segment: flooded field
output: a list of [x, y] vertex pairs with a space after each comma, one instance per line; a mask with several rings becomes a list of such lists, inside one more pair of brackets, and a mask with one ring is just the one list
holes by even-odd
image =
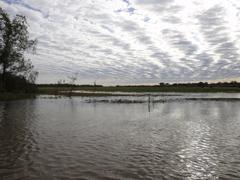
[[196, 179], [240, 179], [240, 94], [198, 94], [162, 93], [160, 94], [132, 95], [104, 97], [77, 97], [69, 98], [41, 97], [34, 100], [24, 100], [5, 102], [0, 102], [0, 179], [9, 180], [54, 179], [58, 180], [79, 179]]

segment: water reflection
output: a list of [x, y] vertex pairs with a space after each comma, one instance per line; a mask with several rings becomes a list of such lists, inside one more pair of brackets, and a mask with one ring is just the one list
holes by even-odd
[[36, 143], [34, 139], [35, 134], [33, 125], [31, 121], [33, 113], [34, 107], [34, 101], [27, 101], [21, 102], [19, 101], [17, 105], [13, 102], [4, 102], [0, 104], [0, 154], [0, 173], [2, 176], [4, 175], [12, 177], [12, 174], [19, 178], [28, 178], [28, 170], [31, 166], [33, 162], [31, 159], [31, 153], [37, 148]]
[[209, 179], [213, 178], [226, 179], [240, 178], [240, 120], [239, 102], [223, 101], [200, 101], [161, 103], [133, 103], [135, 104], [85, 103], [85, 98], [42, 99], [2, 103], [0, 105], [0, 176], [4, 179], [31, 179], [35, 178], [50, 179], [175, 179]]

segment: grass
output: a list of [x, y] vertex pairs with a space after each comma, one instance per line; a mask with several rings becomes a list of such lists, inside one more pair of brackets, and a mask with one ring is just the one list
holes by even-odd
[[[219, 92], [232, 93], [240, 92], [240, 88], [238, 87], [193, 87], [179, 86], [175, 87], [171, 86], [163, 86], [165, 87], [157, 86], [120, 86], [118, 87], [112, 86], [104, 87], [74, 87], [73, 91], [89, 91], [102, 92], [102, 91], [109, 92], [136, 92], [140, 93], [155, 92], [170, 92], [197, 93], [215, 93]], [[39, 93], [42, 94], [65, 94], [68, 93], [63, 91], [69, 91], [70, 88], [66, 87], [50, 87], [44, 86], [46, 87], [39, 87]], [[86, 93], [75, 93], [78, 95], [84, 94]], [[94, 94], [90, 92], [87, 94], [89, 95]]]

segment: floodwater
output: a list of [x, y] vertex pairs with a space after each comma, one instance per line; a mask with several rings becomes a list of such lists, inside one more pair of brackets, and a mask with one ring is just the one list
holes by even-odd
[[[26, 180], [39, 179], [48, 180], [109, 179], [225, 179], [240, 179], [240, 98], [240, 94], [182, 94], [167, 96], [162, 95], [150, 97], [113, 97], [84, 98], [80, 97], [68, 98], [60, 98], [40, 97], [34, 100], [25, 100], [6, 102], [0, 102], [0, 180]], [[154, 101], [162, 98], [172, 99], [172, 101]], [[186, 100], [186, 97], [195, 97], [195, 99]], [[133, 100], [125, 103], [127, 98]], [[227, 98], [220, 100], [215, 98]]]

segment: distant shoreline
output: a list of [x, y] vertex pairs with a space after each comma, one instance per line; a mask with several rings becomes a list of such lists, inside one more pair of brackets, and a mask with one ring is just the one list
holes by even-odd
[[149, 94], [154, 97], [154, 93], [170, 93], [168, 94], [175, 93], [240, 93], [240, 86], [232, 87], [209, 87], [185, 86], [180, 86], [182, 85], [176, 86], [89, 86], [79, 86], [73, 85], [75, 86], [67, 85], [69, 86], [46, 85], [38, 85], [36, 93], [27, 94], [29, 93], [16, 93], [12, 92], [0, 93], [0, 101], [16, 100], [23, 99], [29, 99], [34, 98], [38, 95], [45, 95], [68, 96], [92, 97], [115, 96], [145, 96]]
[[113, 92], [113, 95], [120, 94], [120, 95], [124, 95], [124, 93], [162, 93], [195, 93], [240, 93], [240, 86], [232, 87], [226, 87], [224, 86], [220, 87], [215, 86], [209, 87], [200, 86], [202, 87], [185, 85], [173, 86], [71, 86], [61, 86], [51, 85], [49, 86], [38, 86], [38, 93], [41, 94], [49, 94], [53, 95], [55, 94], [66, 95], [70, 93], [70, 91], [72, 91], [72, 95], [78, 96], [87, 95], [109, 95], [109, 92]]

